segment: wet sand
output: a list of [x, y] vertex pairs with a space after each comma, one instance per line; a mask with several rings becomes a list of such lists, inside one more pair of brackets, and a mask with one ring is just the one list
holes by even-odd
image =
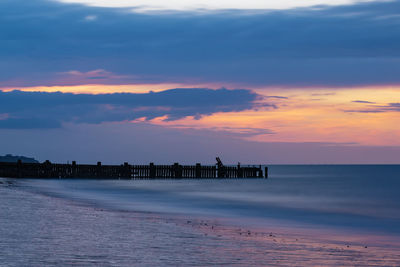
[[271, 266], [400, 266], [399, 244], [396, 238], [392, 239], [388, 236], [372, 236], [300, 228], [274, 227], [269, 226], [265, 229], [230, 223], [218, 218], [195, 218], [153, 213], [119, 211], [101, 208], [74, 201], [24, 191], [4, 182], [0, 187], [0, 266], [62, 266], [74, 264], [81, 266], [130, 266], [134, 265], [147, 266], [202, 266], [206, 265]]
[[236, 243], [234, 242], [243, 243], [250, 246], [241, 247], [241, 252], [246, 251], [250, 253], [260, 262], [264, 261], [267, 265], [282, 266], [376, 266], [399, 266], [400, 262], [400, 256], [398, 252], [400, 249], [398, 237], [392, 238], [388, 236], [372, 235], [354, 235], [346, 233], [341, 233], [333, 231], [328, 231], [305, 229], [291, 229], [275, 227], [267, 229], [254, 229], [250, 228], [229, 226], [225, 224], [220, 224], [218, 221], [190, 220], [186, 222], [206, 235], [216, 236], [222, 238], [226, 238], [227, 242]]

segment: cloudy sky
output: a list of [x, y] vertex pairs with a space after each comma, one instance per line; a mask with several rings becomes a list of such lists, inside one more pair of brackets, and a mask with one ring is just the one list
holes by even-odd
[[229, 163], [400, 163], [400, 1], [307, 0], [263, 1], [189, 0], [185, 1], [137, 0], [1, 0], [0, 5], [0, 154], [13, 153], [61, 162], [69, 161], [119, 163], [125, 161], [134, 163], [213, 162], [216, 154]]

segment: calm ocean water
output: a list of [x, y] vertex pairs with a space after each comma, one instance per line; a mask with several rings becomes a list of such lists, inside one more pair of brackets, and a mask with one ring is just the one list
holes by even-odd
[[[4, 254], [1, 262], [10, 261], [3, 266], [19, 266], [26, 263], [15, 250], [25, 241], [24, 256], [39, 264], [85, 264], [102, 263], [106, 265], [128, 265], [134, 261], [140, 265], [189, 264], [233, 264], [232, 253], [216, 256], [220, 261], [212, 262], [210, 255], [215, 252], [204, 248], [222, 246], [223, 240], [215, 239], [179, 225], [164, 223], [182, 217], [186, 223], [203, 220], [218, 220], [224, 223], [252, 229], [279, 227], [291, 229], [317, 229], [324, 231], [345, 231], [362, 235], [372, 234], [400, 238], [400, 165], [352, 166], [323, 165], [300, 166], [270, 165], [270, 179], [228, 180], [17, 180], [3, 179], [0, 188], [1, 215], [0, 220], [0, 250]], [[148, 254], [121, 255], [113, 250], [120, 239], [120, 252], [126, 254], [126, 250], [159, 247], [165, 250]], [[75, 252], [64, 255], [60, 242], [69, 246], [73, 245]], [[192, 249], [184, 257], [180, 251], [185, 248], [202, 249], [192, 256]], [[126, 245], [127, 235], [135, 239], [135, 245]], [[136, 222], [127, 227], [124, 216]], [[31, 240], [40, 240], [39, 244], [28, 246]], [[252, 260], [265, 260], [258, 255], [253, 255]], [[73, 238], [86, 237], [77, 244]], [[93, 258], [91, 255], [102, 255], [107, 258]], [[89, 249], [85, 256], [78, 252]], [[205, 262], [203, 257], [210, 258], [210, 262]], [[57, 247], [49, 249], [47, 243]], [[239, 258], [241, 249], [236, 248]], [[90, 245], [97, 250], [91, 252]], [[158, 257], [154, 258], [154, 254], [168, 258]], [[175, 251], [170, 246], [178, 247]], [[98, 213], [105, 210], [109, 213]], [[244, 261], [248, 264], [256, 262]], [[98, 243], [104, 244], [99, 248]]]

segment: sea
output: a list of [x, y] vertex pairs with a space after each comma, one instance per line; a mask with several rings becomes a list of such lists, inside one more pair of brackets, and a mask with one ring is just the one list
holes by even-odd
[[126, 180], [76, 179], [18, 179], [0, 178], [0, 266], [266, 266], [400, 266], [400, 165], [270, 165], [268, 179], [230, 179]]

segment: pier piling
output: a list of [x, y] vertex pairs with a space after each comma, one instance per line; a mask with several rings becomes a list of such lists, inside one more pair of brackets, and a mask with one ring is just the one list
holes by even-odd
[[221, 179], [236, 178], [268, 178], [268, 167], [265, 167], [264, 175], [261, 166], [241, 166], [239, 162], [237, 166], [224, 166], [218, 157], [216, 166], [205, 166], [198, 163], [194, 165], [181, 165], [177, 162], [172, 165], [156, 165], [152, 162], [148, 165], [131, 165], [126, 162], [121, 165], [103, 165], [100, 161], [95, 165], [77, 164], [75, 160], [70, 164], [56, 164], [52, 163], [48, 160], [42, 163], [24, 163], [20, 160], [14, 163], [0, 162], [0, 177], [19, 178], [84, 178], [107, 179], [168, 179], [197, 178], [212, 179], [217, 178]]

